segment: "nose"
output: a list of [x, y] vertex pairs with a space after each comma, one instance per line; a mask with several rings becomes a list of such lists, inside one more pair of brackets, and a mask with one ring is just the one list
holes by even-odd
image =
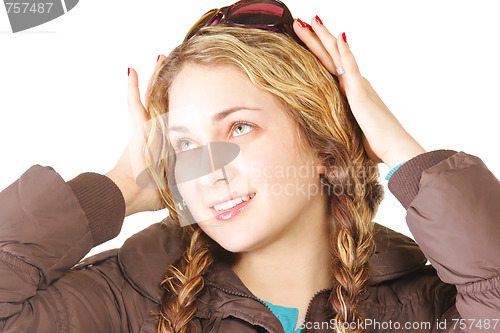
[[223, 186], [223, 184], [228, 184], [230, 181], [226, 173], [226, 167], [222, 167], [222, 168], [215, 170], [212, 172], [204, 176], [198, 178], [198, 183], [203, 186], [206, 187], [214, 187]]
[[201, 147], [176, 154], [176, 183], [178, 184], [196, 179], [205, 186], [216, 186], [216, 183], [221, 182], [229, 183], [231, 179], [231, 174], [226, 167], [239, 155], [240, 149], [238, 145], [228, 142], [210, 142]]

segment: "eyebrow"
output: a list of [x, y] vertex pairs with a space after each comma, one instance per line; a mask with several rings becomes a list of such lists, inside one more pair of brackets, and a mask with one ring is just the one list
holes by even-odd
[[[235, 112], [241, 111], [244, 110], [256, 111], [260, 111], [263, 109], [247, 107], [239, 106], [235, 106], [237, 107], [232, 107], [224, 110], [212, 116], [212, 123], [218, 122], [221, 121], [231, 114]], [[173, 131], [182, 132], [188, 132], [188, 129], [184, 126], [173, 126], [169, 128], [168, 129], [169, 132]]]

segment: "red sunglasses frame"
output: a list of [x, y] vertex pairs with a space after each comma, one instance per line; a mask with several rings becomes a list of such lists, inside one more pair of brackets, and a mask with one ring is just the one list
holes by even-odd
[[[232, 5], [223, 7], [219, 9], [213, 9], [204, 14], [193, 26], [186, 35], [184, 41], [188, 41], [197, 35], [197, 34], [202, 27], [216, 25], [224, 21], [224, 23], [230, 26], [252, 28], [261, 29], [276, 32], [281, 32], [289, 35], [295, 39], [300, 45], [305, 46], [298, 36], [294, 32], [293, 27], [294, 19], [288, 7], [282, 2], [278, 0], [240, 0]], [[271, 5], [282, 10], [281, 16], [267, 14], [271, 19], [269, 23], [265, 23], [257, 24], [253, 23], [235, 22], [232, 18], [237, 12], [251, 5], [258, 5], [256, 4]], [[255, 15], [261, 15], [261, 19], [265, 18], [266, 13], [255, 13]], [[269, 8], [265, 11], [271, 13]], [[250, 10], [247, 14], [251, 14]]]

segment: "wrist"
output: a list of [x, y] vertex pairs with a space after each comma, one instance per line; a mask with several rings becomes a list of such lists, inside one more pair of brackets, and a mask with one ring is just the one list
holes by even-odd
[[405, 162], [419, 155], [428, 152], [423, 148], [412, 138], [412, 139], [405, 142], [401, 142], [395, 147], [388, 152], [382, 159], [385, 164], [391, 169], [392, 169], [400, 164]]
[[131, 181], [122, 176], [122, 174], [114, 169], [105, 174], [105, 176], [112, 180], [120, 190], [124, 199], [126, 211], [125, 212], [125, 217], [133, 214], [139, 212], [135, 204], [135, 199], [137, 195], [133, 189], [134, 187], [129, 185]]

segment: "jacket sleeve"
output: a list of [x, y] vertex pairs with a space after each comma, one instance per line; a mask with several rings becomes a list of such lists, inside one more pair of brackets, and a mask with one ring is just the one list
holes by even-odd
[[[389, 188], [407, 210], [406, 219], [410, 230], [427, 258], [435, 268], [439, 277], [443, 282], [456, 285], [457, 293], [455, 305], [465, 326], [460, 327], [464, 331], [491, 332], [500, 332], [500, 263], [500, 182], [488, 169], [480, 158], [465, 153], [446, 150], [439, 150], [420, 155], [407, 162], [394, 173], [389, 182]], [[490, 322], [490, 328], [480, 327], [486, 322]], [[496, 328], [491, 327], [496, 323]]]
[[95, 246], [114, 237], [120, 232], [125, 212], [124, 200], [118, 187], [107, 177], [93, 173], [85, 173], [66, 183], [52, 168], [35, 165], [29, 169], [16, 181], [0, 193], [0, 332], [123, 332], [127, 322], [119, 314], [124, 310], [119, 291], [123, 284], [116, 258], [109, 253], [109, 259], [100, 263], [98, 269], [88, 270], [69, 270], [76, 264]]

